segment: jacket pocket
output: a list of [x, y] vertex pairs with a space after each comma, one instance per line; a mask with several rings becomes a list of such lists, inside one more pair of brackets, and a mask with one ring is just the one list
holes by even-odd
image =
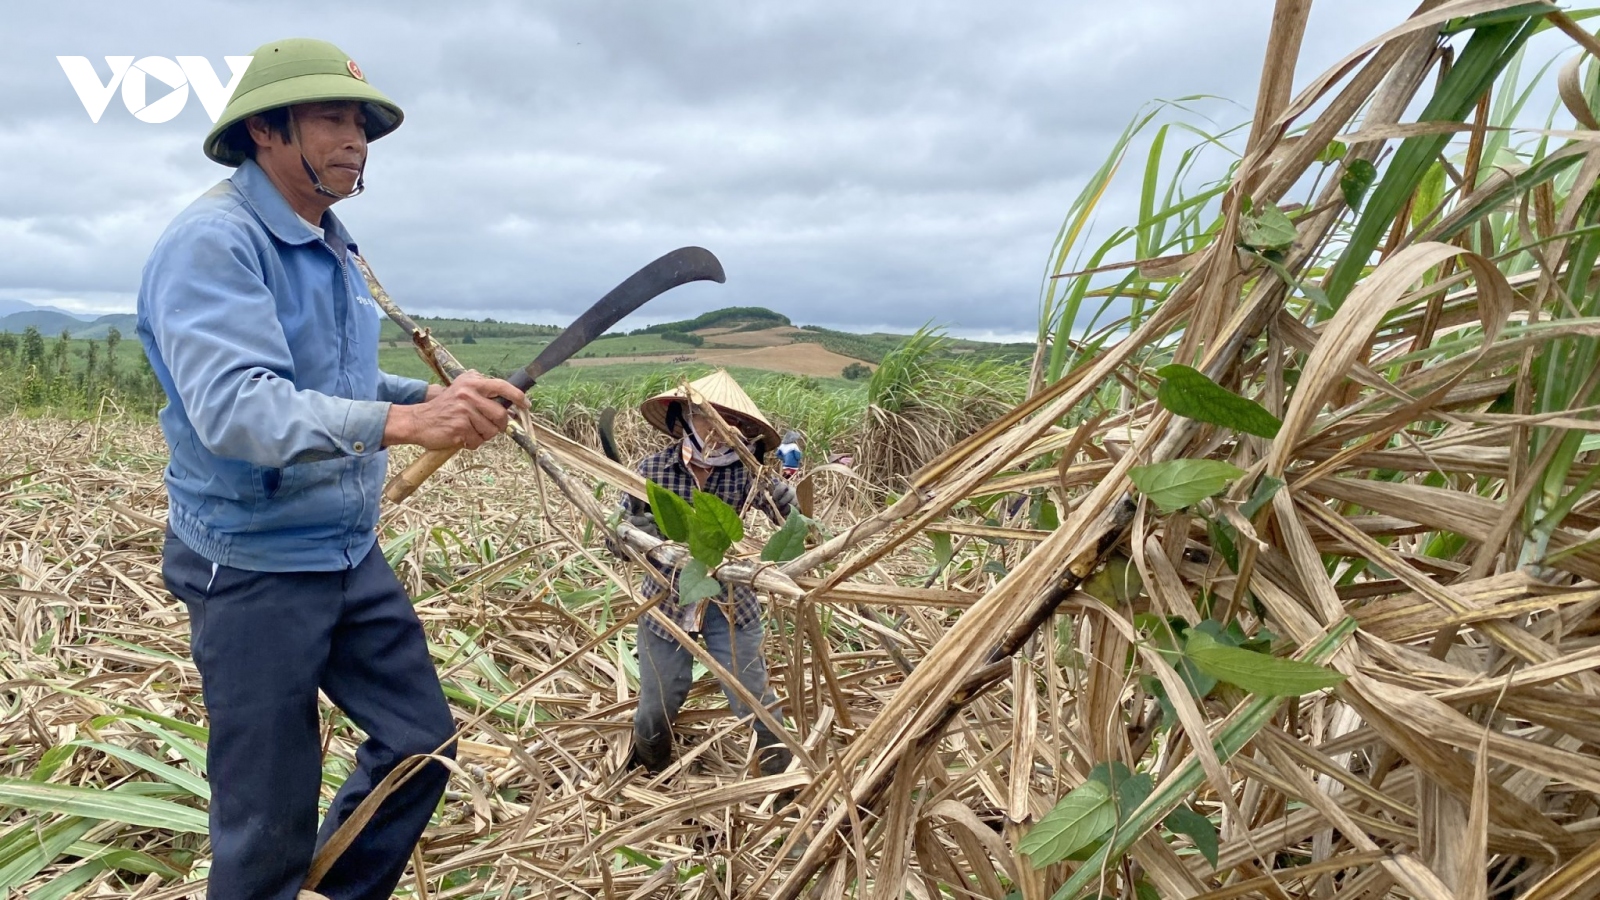
[[278, 494], [282, 486], [283, 470], [276, 468], [263, 468], [261, 476], [263, 494], [266, 499], [272, 499]]
[[350, 461], [343, 458], [295, 464], [285, 467], [279, 471], [279, 482], [275, 493], [268, 496], [279, 499], [309, 490], [323, 484], [337, 484], [343, 472], [348, 466]]

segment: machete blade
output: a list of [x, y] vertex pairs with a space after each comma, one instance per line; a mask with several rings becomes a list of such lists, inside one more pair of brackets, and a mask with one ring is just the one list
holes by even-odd
[[684, 247], [670, 252], [643, 267], [607, 294], [546, 346], [530, 364], [510, 376], [507, 380], [521, 390], [526, 391], [543, 375], [578, 352], [621, 320], [653, 298], [675, 287], [694, 281], [726, 282], [722, 265], [711, 252], [699, 247]]

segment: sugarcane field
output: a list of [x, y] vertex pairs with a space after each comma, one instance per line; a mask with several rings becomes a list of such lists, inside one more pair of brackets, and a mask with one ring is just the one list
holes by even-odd
[[1600, 894], [1600, 9], [1533, 0], [917, 4], [286, 4], [278, 9], [185, 0], [154, 17], [120, 4], [18, 8], [0, 42], [0, 343], [0, 899], [495, 900], [550, 898], [1145, 900], [1587, 900]]

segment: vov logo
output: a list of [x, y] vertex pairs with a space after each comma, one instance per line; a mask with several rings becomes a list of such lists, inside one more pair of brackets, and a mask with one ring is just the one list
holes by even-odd
[[[231, 73], [230, 81], [224, 87], [208, 59], [200, 56], [179, 56], [175, 60], [157, 56], [144, 57], [137, 60], [132, 56], [104, 56], [110, 71], [110, 80], [103, 83], [88, 58], [83, 56], [57, 56], [58, 60], [92, 121], [98, 123], [119, 85], [124, 105], [139, 120], [154, 124], [165, 123], [177, 116], [186, 105], [192, 86], [213, 124], [217, 121], [252, 59], [248, 56], [224, 56]], [[151, 79], [170, 90], [151, 102], [149, 86]]]

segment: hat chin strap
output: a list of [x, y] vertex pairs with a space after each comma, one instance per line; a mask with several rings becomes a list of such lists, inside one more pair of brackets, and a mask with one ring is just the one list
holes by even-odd
[[340, 193], [328, 187], [322, 183], [315, 170], [302, 152], [300, 156], [303, 167], [309, 178], [316, 193], [338, 200], [350, 199], [364, 192], [364, 170], [358, 174], [357, 182], [349, 193]]

